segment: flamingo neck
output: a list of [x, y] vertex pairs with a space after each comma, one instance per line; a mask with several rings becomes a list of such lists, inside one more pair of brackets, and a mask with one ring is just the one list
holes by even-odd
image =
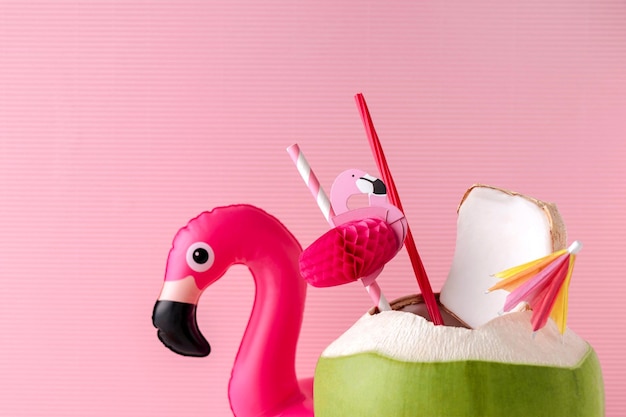
[[229, 386], [229, 397], [234, 414], [238, 417], [260, 416], [263, 410], [272, 410], [290, 402], [302, 401], [303, 396], [298, 385], [295, 370], [295, 356], [297, 342], [302, 321], [306, 291], [306, 283], [300, 276], [298, 262], [301, 248], [297, 241], [278, 221], [276, 225], [270, 223], [268, 233], [247, 240], [248, 246], [245, 251], [242, 262], [250, 269], [256, 285], [256, 295], [250, 318], [235, 361]]
[[370, 193], [368, 197], [369, 197], [369, 202], [370, 206], [387, 207], [391, 206], [390, 205], [387, 194], [381, 194], [383, 195]]

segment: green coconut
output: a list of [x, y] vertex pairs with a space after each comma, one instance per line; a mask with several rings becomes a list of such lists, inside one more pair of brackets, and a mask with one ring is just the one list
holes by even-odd
[[[427, 316], [425, 310], [372, 312], [366, 314], [324, 351], [317, 364], [314, 382], [315, 417], [348, 416], [502, 417], [589, 417], [604, 416], [604, 389], [600, 364], [592, 347], [568, 328], [562, 335], [552, 320], [536, 333], [531, 326], [531, 312], [522, 304], [512, 313], [500, 315], [507, 291], [484, 292], [498, 281], [492, 274], [546, 255], [566, 246], [565, 227], [555, 205], [494, 187], [475, 185], [467, 191], [458, 209], [457, 240], [453, 262], [440, 298], [446, 326], [435, 326], [420, 315]], [[408, 298], [395, 302], [394, 309], [405, 310], [420, 303], [418, 298], [407, 303]]]
[[434, 325], [420, 316], [408, 312], [390, 311], [363, 317], [324, 351], [317, 364], [314, 382], [315, 417], [336, 416], [361, 416], [494, 417], [540, 417], [599, 417], [604, 415], [604, 392], [600, 364], [592, 347], [569, 329], [561, 336], [553, 321], [533, 336], [529, 311], [512, 313], [499, 317], [476, 329]]

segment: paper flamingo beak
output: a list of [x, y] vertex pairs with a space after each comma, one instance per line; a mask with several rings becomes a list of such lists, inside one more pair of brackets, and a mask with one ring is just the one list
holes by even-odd
[[366, 174], [358, 179], [356, 183], [357, 187], [361, 192], [369, 194], [384, 195], [387, 193], [386, 187], [383, 181], [375, 177]]
[[176, 353], [186, 356], [199, 357], [204, 357], [209, 355], [211, 349], [209, 344], [198, 328], [196, 317], [197, 304], [166, 300], [158, 300], [154, 307], [152, 318], [153, 324], [158, 330], [158, 337], [164, 345]]

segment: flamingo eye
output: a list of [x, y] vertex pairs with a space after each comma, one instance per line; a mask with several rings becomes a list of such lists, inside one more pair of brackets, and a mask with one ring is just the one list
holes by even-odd
[[189, 267], [196, 272], [204, 272], [208, 270], [212, 265], [214, 261], [214, 253], [211, 247], [207, 243], [203, 242], [196, 242], [189, 246], [186, 255], [186, 260]]

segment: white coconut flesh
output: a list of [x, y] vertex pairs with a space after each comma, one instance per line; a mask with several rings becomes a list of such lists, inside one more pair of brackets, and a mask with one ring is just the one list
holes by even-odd
[[405, 362], [441, 362], [474, 360], [496, 362], [535, 365], [543, 365], [568, 368], [578, 365], [590, 348], [587, 342], [568, 329], [562, 336], [553, 322], [549, 322], [542, 330], [534, 333], [530, 323], [531, 311], [517, 312], [501, 316], [476, 329], [446, 326], [436, 326], [422, 317], [415, 314], [398, 311], [385, 311], [374, 315], [365, 314], [349, 329], [325, 349], [321, 356], [325, 358], [335, 358], [371, 352], [393, 359]]
[[471, 327], [476, 328], [497, 317], [502, 310], [508, 292], [500, 290], [485, 294], [486, 290], [499, 281], [492, 274], [539, 258], [566, 247], [566, 231], [561, 217], [554, 204], [546, 203], [520, 194], [489, 186], [475, 185], [467, 191], [458, 209], [457, 232], [456, 246], [452, 264], [446, 281], [441, 291], [440, 299], [442, 304]]

